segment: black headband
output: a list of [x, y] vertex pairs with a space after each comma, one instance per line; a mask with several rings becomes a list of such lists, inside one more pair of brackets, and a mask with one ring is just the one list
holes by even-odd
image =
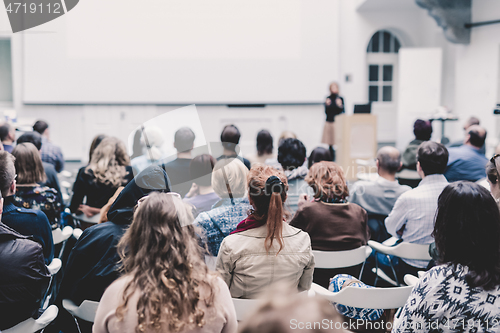
[[264, 192], [266, 196], [271, 196], [272, 192], [281, 194], [284, 190], [284, 185], [282, 181], [276, 176], [275, 177], [274, 175], [269, 177], [266, 181], [265, 188], [265, 192]]

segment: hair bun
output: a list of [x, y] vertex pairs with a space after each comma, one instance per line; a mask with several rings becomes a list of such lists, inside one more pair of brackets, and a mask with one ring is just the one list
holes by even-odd
[[282, 193], [284, 190], [284, 185], [282, 181], [281, 181], [279, 177], [273, 175], [269, 177], [266, 181], [265, 188], [265, 195], [269, 196], [273, 193]]

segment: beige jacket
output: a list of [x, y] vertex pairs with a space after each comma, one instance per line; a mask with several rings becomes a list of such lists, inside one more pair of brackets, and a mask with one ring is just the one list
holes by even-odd
[[228, 285], [233, 298], [258, 298], [269, 287], [275, 283], [285, 287], [294, 288], [299, 291], [308, 290], [311, 286], [314, 268], [314, 257], [312, 253], [310, 238], [308, 234], [285, 223], [283, 227], [284, 248], [276, 255], [279, 248], [278, 243], [274, 240], [272, 250], [267, 254], [264, 247], [264, 243], [267, 232], [266, 225], [227, 236], [222, 242], [217, 259], [217, 270]]

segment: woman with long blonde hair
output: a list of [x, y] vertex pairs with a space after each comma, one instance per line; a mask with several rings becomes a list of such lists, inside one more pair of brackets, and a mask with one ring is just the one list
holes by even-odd
[[252, 168], [248, 174], [247, 181], [249, 201], [252, 206], [249, 216], [238, 225], [235, 231], [223, 240], [217, 257], [217, 269], [230, 289], [232, 297], [239, 298], [256, 298], [274, 283], [300, 291], [309, 289], [311, 285], [314, 263], [309, 235], [299, 229], [290, 226], [286, 221], [288, 215], [284, 208], [284, 204], [287, 198], [288, 183], [287, 178], [283, 172], [268, 166], [259, 164]]
[[122, 260], [123, 276], [110, 285], [101, 299], [93, 327], [93, 333], [110, 332], [130, 333], [135, 332], [236, 332], [237, 326], [235, 310], [227, 287], [217, 275], [209, 271], [202, 259], [202, 251], [195, 236], [191, 208], [183, 202], [179, 195], [174, 193], [153, 193], [138, 202], [132, 224], [118, 244], [118, 251]]
[[[108, 201], [116, 191], [118, 187], [127, 185], [130, 180], [133, 179], [133, 172], [130, 164], [130, 160], [123, 142], [115, 137], [105, 137], [95, 148], [88, 166], [80, 169], [73, 187], [73, 196], [71, 201], [70, 208], [73, 213], [82, 212], [88, 217], [98, 214], [100, 210]], [[82, 203], [86, 196], [86, 204]]]

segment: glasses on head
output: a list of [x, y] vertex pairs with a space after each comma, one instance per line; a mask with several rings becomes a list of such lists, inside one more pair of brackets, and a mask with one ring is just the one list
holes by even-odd
[[[136, 207], [138, 207], [149, 197], [149, 193], [148, 195], [144, 196], [137, 201], [137, 203]], [[181, 195], [179, 193], [173, 192], [166, 192], [168, 193], [163, 193], [181, 199], [182, 199]]]
[[494, 165], [496, 169], [496, 158], [500, 156], [500, 154], [495, 154], [490, 160], [490, 162], [494, 164]]

